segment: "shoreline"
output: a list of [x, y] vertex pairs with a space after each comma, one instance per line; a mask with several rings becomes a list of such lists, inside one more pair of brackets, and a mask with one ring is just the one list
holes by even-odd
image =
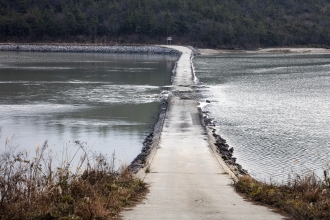
[[[15, 51], [38, 52], [55, 52], [92, 53], [134, 53], [157, 54], [171, 54], [180, 55], [179, 51], [160, 45], [136, 44], [137, 45], [132, 44], [114, 45], [83, 43], [0, 43], [0, 51]], [[191, 46], [186, 46], [193, 51], [193, 56], [204, 55], [209, 55], [237, 53], [256, 54], [279, 53], [279, 54], [284, 53], [311, 54], [326, 54], [330, 53], [330, 49], [324, 48], [315, 48], [303, 47], [299, 48], [291, 47], [282, 47], [278, 48], [272, 47], [268, 48], [246, 49], [212, 49], [202, 48], [198, 49]]]
[[330, 53], [330, 49], [322, 48], [299, 48], [287, 47], [284, 47], [280, 48], [259, 48], [255, 50], [246, 50], [242, 49], [234, 50], [228, 50], [218, 49], [220, 50], [212, 49], [197, 49], [199, 50], [201, 55], [209, 55], [224, 54], [228, 53], [228, 54], [232, 53], [236, 53], [257, 54], [278, 53], [280, 54], [283, 53], [309, 54], [325, 54]]
[[108, 46], [86, 45], [64, 45], [38, 44], [0, 44], [0, 51], [31, 52], [44, 52], [77, 53], [125, 53], [148, 54], [161, 54], [176, 55], [180, 55], [180, 53], [173, 49], [160, 46]]

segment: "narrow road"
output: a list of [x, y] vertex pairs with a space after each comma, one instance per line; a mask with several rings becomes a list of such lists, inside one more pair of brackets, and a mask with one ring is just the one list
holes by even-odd
[[268, 220], [283, 219], [283, 217], [262, 206], [258, 206], [246, 201], [236, 193], [231, 185], [233, 182], [209, 146], [206, 133], [199, 119], [199, 113], [197, 108], [198, 102], [188, 99], [184, 96], [193, 90], [189, 87], [194, 84], [190, 61], [191, 57], [191, 50], [185, 47], [177, 46], [168, 46], [182, 52], [182, 55], [178, 62], [176, 74], [174, 78], [172, 91], [175, 95], [169, 101], [169, 106], [159, 144], [157, 149], [155, 155], [150, 158], [150, 173], [144, 174], [144, 179], [150, 186], [150, 192], [142, 204], [138, 205], [132, 209], [124, 211], [121, 217], [124, 219], [141, 219], [145, 220], [166, 219], [235, 219]]

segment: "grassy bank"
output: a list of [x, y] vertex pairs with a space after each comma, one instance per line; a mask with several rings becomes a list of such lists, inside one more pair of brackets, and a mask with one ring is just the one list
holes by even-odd
[[297, 175], [283, 184], [268, 183], [257, 181], [247, 175], [239, 178], [235, 185], [236, 190], [240, 193], [243, 193], [248, 199], [259, 203], [268, 205], [281, 212], [286, 213], [294, 219], [330, 219], [330, 186], [329, 171], [324, 171], [324, 178], [320, 178], [313, 173], [308, 175], [302, 176]]
[[[0, 219], [110, 219], [117, 216], [121, 209], [142, 197], [147, 191], [146, 186], [142, 181], [134, 178], [131, 171], [123, 166], [119, 169], [115, 169], [114, 158], [110, 159], [101, 154], [90, 153], [83, 144], [77, 141], [74, 144], [77, 149], [72, 157], [68, 157], [66, 153], [62, 155], [59, 162], [54, 163], [54, 157], [48, 153], [47, 146], [47, 141], [43, 146], [36, 150], [36, 155], [32, 158], [25, 152], [16, 150], [7, 139], [5, 150], [0, 155]], [[76, 165], [74, 169], [71, 163]]]

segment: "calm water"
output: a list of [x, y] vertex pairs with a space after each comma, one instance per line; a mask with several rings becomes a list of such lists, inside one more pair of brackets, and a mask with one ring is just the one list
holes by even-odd
[[206, 88], [201, 88], [198, 92], [200, 101], [211, 100], [211, 103], [204, 107], [216, 121], [218, 133], [222, 135], [235, 149], [234, 153], [240, 163], [255, 177], [266, 180], [270, 177], [279, 180], [284, 180], [291, 171], [302, 173], [309, 169], [314, 170], [319, 174], [326, 163], [330, 161], [330, 55], [266, 54], [225, 54], [213, 56], [202, 56], [193, 58], [197, 76], [202, 84], [206, 85]]
[[0, 125], [2, 129], [2, 135], [1, 139], [2, 147], [7, 137], [11, 138], [14, 144], [33, 153], [35, 148], [48, 140], [50, 148], [53, 152], [61, 154], [66, 147], [72, 148], [72, 142], [78, 140], [86, 143], [94, 151], [111, 154], [115, 151], [118, 162], [130, 163], [140, 152], [144, 138], [152, 129], [157, 120], [161, 101], [166, 92], [165, 85], [169, 85], [176, 57], [157, 55], [139, 55], [47, 53], [0, 52]]

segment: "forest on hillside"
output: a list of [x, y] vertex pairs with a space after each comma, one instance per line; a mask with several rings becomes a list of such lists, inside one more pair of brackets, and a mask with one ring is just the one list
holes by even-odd
[[279, 46], [323, 46], [327, 47], [330, 43], [330, 0], [0, 0], [0, 42], [66, 42], [89, 43], [121, 44], [130, 43], [165, 43], [167, 36], [173, 36], [173, 43], [189, 45], [200, 47], [225, 48], [249, 48]]

